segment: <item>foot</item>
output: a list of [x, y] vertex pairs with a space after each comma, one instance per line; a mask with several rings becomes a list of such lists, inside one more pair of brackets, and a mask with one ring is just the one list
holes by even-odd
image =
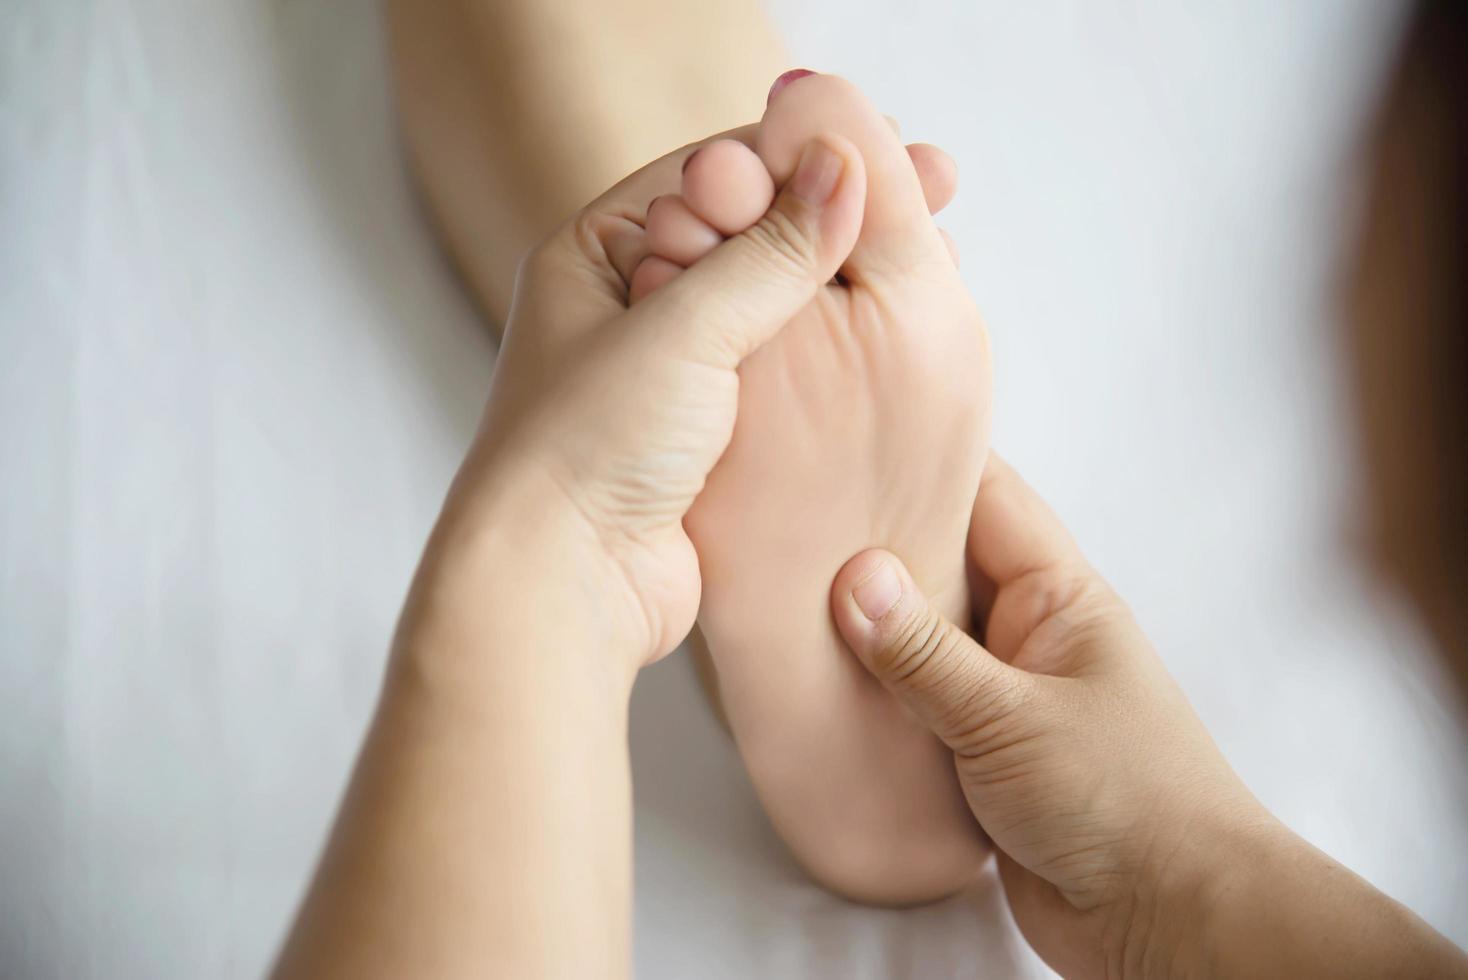
[[715, 665], [723, 709], [758, 793], [777, 830], [813, 877], [849, 898], [886, 904], [923, 903], [962, 889], [976, 874], [988, 848], [960, 793], [949, 753], [867, 674], [835, 633], [827, 603], [832, 580], [851, 555], [877, 545], [901, 555], [918, 582], [955, 622], [970, 615], [963, 545], [988, 446], [990, 387], [987, 335], [928, 207], [952, 194], [951, 164], [930, 148], [905, 149], [888, 123], [852, 85], [834, 76], [810, 75], [777, 87], [751, 146], [728, 139], [703, 146], [685, 164], [680, 194], [661, 197], [650, 206], [646, 224], [649, 254], [631, 276], [633, 302], [673, 278], [723, 239], [755, 223], [793, 172], [808, 141], [832, 133], [852, 141], [864, 156], [868, 185], [863, 231], [839, 278], [742, 367], [739, 414], [732, 442], [685, 522], [700, 556], [704, 590], [699, 620]]

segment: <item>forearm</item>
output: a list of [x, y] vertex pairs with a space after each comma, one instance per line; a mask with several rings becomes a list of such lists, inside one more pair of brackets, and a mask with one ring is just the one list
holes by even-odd
[[[626, 715], [632, 672], [598, 650], [594, 614], [574, 616], [558, 596], [539, 591], [536, 583], [576, 578], [560, 562], [556, 541], [542, 537], [521, 513], [482, 533], [457, 533], [444, 549], [431, 546], [405, 614], [380, 703], [322, 864], [276, 972], [278, 977], [369, 976], [615, 976], [628, 968], [630, 921], [630, 778], [626, 744]], [[455, 567], [463, 561], [482, 566], [470, 575]], [[473, 583], [473, 594], [461, 594], [461, 583]]]
[[1237, 852], [1219, 862], [1216, 887], [1196, 890], [1206, 904], [1196, 912], [1197, 927], [1184, 955], [1173, 963], [1183, 965], [1189, 975], [1219, 977], [1281, 976], [1351, 978], [1468, 976], [1468, 957], [1404, 906], [1387, 897], [1358, 876], [1281, 826], [1237, 843]]

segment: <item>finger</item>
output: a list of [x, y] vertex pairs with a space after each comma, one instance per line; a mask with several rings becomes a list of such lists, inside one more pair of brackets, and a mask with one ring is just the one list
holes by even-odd
[[634, 270], [649, 253], [646, 231], [643, 226], [628, 218], [597, 212], [587, 212], [582, 224], [600, 243], [606, 258], [623, 282], [630, 284]]
[[979, 572], [1001, 589], [1023, 577], [1037, 572], [1082, 563], [1084, 559], [1072, 537], [1046, 503], [997, 453], [990, 452], [973, 508], [968, 543], [969, 557]]
[[656, 332], [658, 343], [709, 364], [731, 368], [771, 337], [827, 283], [850, 253], [861, 227], [865, 192], [865, 169], [855, 145], [841, 137], [828, 134], [809, 141], [796, 170], [764, 217], [751, 227], [721, 244], [704, 258], [642, 301], [633, 314], [642, 328]]
[[629, 280], [629, 303], [637, 303], [644, 297], [673, 279], [682, 272], [682, 267], [659, 256], [650, 255], [643, 258], [636, 267]]
[[884, 114], [883, 118], [885, 119], [894, 136], [901, 137], [901, 127], [899, 121], [894, 117], [889, 114]]
[[922, 187], [925, 200], [930, 214], [936, 214], [952, 201], [956, 193], [958, 176], [956, 163], [945, 151], [933, 145], [924, 143], [909, 144], [907, 150]]
[[981, 755], [996, 723], [1026, 704], [1034, 688], [1034, 678], [994, 658], [967, 634], [942, 617], [923, 596], [900, 561], [888, 552], [873, 549], [857, 555], [840, 570], [833, 584], [832, 609], [839, 632], [865, 666], [959, 756]]
[[914, 267], [930, 263], [944, 269], [946, 254], [927, 211], [922, 189], [906, 149], [865, 95], [851, 83], [835, 75], [817, 75], [792, 82], [770, 105], [762, 120], [758, 137], [758, 152], [772, 176], [780, 183], [792, 172], [806, 143], [823, 132], [838, 132], [851, 140], [860, 152], [870, 178], [859, 240], [841, 271], [848, 280], [871, 284], [880, 278], [911, 277]]
[[[967, 546], [972, 572], [970, 583], [974, 615], [984, 626], [982, 635], [989, 651], [1008, 663], [1019, 656], [1027, 638], [1043, 623], [1069, 609], [1072, 626], [1078, 617], [1097, 617], [1116, 610], [1119, 601], [1087, 563], [1073, 539], [1047, 505], [1002, 458], [991, 452], [974, 503]], [[1064, 673], [1071, 669], [1058, 661], [1026, 661], [1026, 668], [1047, 673]]]

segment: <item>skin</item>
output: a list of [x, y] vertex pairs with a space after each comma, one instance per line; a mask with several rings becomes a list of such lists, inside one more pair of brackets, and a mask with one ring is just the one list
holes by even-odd
[[406, 602], [378, 709], [321, 865], [276, 968], [276, 977], [439, 976], [587, 977], [625, 974], [629, 965], [630, 789], [625, 718], [636, 669], [670, 651], [691, 627], [701, 591], [697, 560], [681, 521], [730, 438], [738, 401], [738, 364], [804, 306], [850, 252], [861, 223], [866, 177], [860, 156], [847, 140], [825, 136], [805, 147], [803, 163], [765, 218], [629, 311], [626, 282], [646, 251], [642, 228], [627, 218], [676, 186], [684, 150], [656, 162], [610, 191], [534, 251], [525, 262], [483, 423], [449, 494]]
[[1435, 977], [1468, 974], [1468, 958], [1422, 921], [1285, 828], [1248, 792], [1220, 754], [1123, 602], [1092, 569], [1047, 506], [1002, 459], [993, 458], [975, 505], [967, 552], [981, 587], [985, 646], [951, 623], [924, 597], [897, 556], [881, 550], [864, 551], [840, 570], [831, 593], [833, 618], [861, 662], [949, 747], [972, 814], [998, 847], [1000, 874], [1017, 924], [1045, 961], [1065, 977], [1226, 976]]
[[[874, 540], [906, 551], [916, 574], [953, 618], [966, 616], [970, 599], [961, 545], [987, 451], [991, 392], [987, 333], [930, 215], [915, 152], [907, 152], [891, 127], [855, 87], [837, 76], [809, 74], [776, 87], [752, 148], [731, 139], [710, 144], [688, 160], [680, 194], [659, 198], [647, 218], [650, 256], [633, 273], [633, 298], [651, 261], [695, 263], [709, 243], [758, 221], [779, 182], [794, 170], [803, 142], [821, 132], [840, 133], [861, 150], [868, 174], [863, 230], [837, 277], [740, 368], [740, 406], [733, 439], [686, 518], [705, 584], [698, 620], [715, 664], [723, 709], [751, 779], [776, 830], [812, 877], [838, 894], [868, 903], [906, 905], [942, 899], [973, 881], [990, 850], [971, 818], [942, 745], [848, 655], [827, 613], [828, 582], [853, 551]], [[944, 459], [942, 469], [901, 464], [919, 459]]]
[[[646, 252], [645, 233], [625, 217], [677, 184], [681, 150], [628, 179], [562, 229], [527, 260], [483, 425], [451, 490], [405, 606], [383, 695], [327, 851], [276, 969], [276, 976], [624, 976], [629, 964], [630, 814], [626, 714], [636, 669], [668, 652], [690, 627], [702, 583], [683, 520], [733, 433], [738, 403], [738, 368], [821, 289], [855, 245], [865, 194], [865, 165], [851, 143], [831, 135], [812, 142], [765, 220], [723, 244], [629, 310], [626, 283]], [[1038, 498], [996, 457], [975, 504], [968, 544], [987, 648], [944, 620], [893, 554], [867, 550], [841, 568], [830, 591], [831, 613], [857, 659], [948, 746], [972, 814], [998, 845], [1006, 891], [1025, 936], [1052, 965], [1071, 976], [1448, 976], [1468, 973], [1468, 959], [1413, 915], [1299, 840], [1264, 811], [1229, 770], [1120, 600], [1105, 586]]]
[[[633, 275], [648, 249], [625, 224], [677, 184], [666, 159], [609, 194], [538, 250], [521, 285], [523, 332], [564, 333], [517, 355], [516, 369], [550, 380], [579, 363], [587, 391], [557, 388], [559, 402], [497, 393], [424, 558], [403, 618], [379, 709], [329, 848], [276, 972], [280, 975], [607, 975], [626, 971], [628, 844], [626, 693], [636, 661], [657, 655], [665, 630], [648, 609], [678, 622], [690, 594], [677, 531], [648, 517], [679, 506], [697, 465], [672, 476], [678, 494], [614, 466], [546, 465], [527, 446], [583, 423], [610, 447], [645, 447], [649, 431], [693, 446], [638, 400], [646, 375], [620, 342], [569, 343], [599, 334], [598, 310], [619, 326], [660, 320], [623, 317], [608, 301]], [[840, 571], [830, 595], [832, 613], [858, 658], [951, 747], [969, 806], [1001, 846], [1000, 867], [1020, 927], [1050, 963], [1072, 975], [1468, 975], [1463, 956], [1409, 913], [1288, 833], [1237, 783], [1126, 611], [1023, 482], [995, 458], [977, 501], [966, 558], [975, 568], [985, 647], [941, 619], [894, 555], [863, 552]], [[608, 153], [583, 154], [543, 131], [495, 142], [526, 97], [556, 108], [520, 119], [559, 118], [628, 62], [617, 58], [577, 85], [576, 58], [545, 58], [534, 14], [516, 13], [517, 35], [495, 18], [522, 5], [447, 1], [430, 12], [393, 0], [394, 53], [410, 143], [453, 252], [488, 309], [504, 313], [517, 256], [562, 214], [623, 170], [597, 174]], [[1359, 350], [1391, 350], [1402, 310], [1373, 300], [1420, 271], [1394, 251], [1401, 227], [1384, 220], [1373, 200], [1356, 318]], [[1396, 571], [1461, 667], [1466, 631], [1447, 575]], [[686, 123], [722, 92], [744, 91], [726, 54], [681, 73]], [[569, 132], [601, 132], [597, 145], [625, 149], [626, 113], [639, 102], [614, 95]], [[1415, 491], [1378, 466], [1373, 500], [1389, 559], [1393, 508], [1410, 509]], [[1404, 426], [1367, 398], [1370, 458], [1404, 437]], [[554, 69], [549, 85], [508, 86], [515, 77], [516, 50]], [[701, 285], [765, 294], [730, 262]], [[1364, 356], [1358, 369], [1368, 396], [1399, 382]], [[777, 50], [767, 35], [729, 46], [747, 66]], [[679, 32], [642, 29], [636, 43], [662, 52]], [[824, 280], [809, 268], [775, 285], [798, 292]], [[617, 53], [627, 45], [584, 16], [575, 20]], [[815, 267], [840, 231], [803, 241]], [[721, 33], [763, 22], [743, 3]], [[1408, 327], [1426, 330], [1429, 311], [1407, 310]], [[552, 12], [566, 29], [566, 3], [524, 5]], [[703, 133], [754, 114], [744, 106], [728, 121], [693, 126]], [[587, 510], [582, 500], [621, 502]], [[500, 105], [485, 92], [514, 92]]]
[[[626, 0], [592, 5], [580, 0], [387, 0], [390, 53], [403, 136], [428, 208], [462, 277], [470, 285], [496, 331], [505, 323], [520, 257], [608, 187], [667, 150], [758, 119], [766, 85], [787, 66], [782, 47], [757, 0], [672, 4], [662, 0]], [[718, 38], [717, 45], [689, 41]]]
[[[889, 389], [905, 390], [936, 361], [988, 363], [982, 326], [949, 261], [951, 245], [928, 217], [953, 198], [956, 170], [943, 151], [920, 143], [903, 149], [893, 125], [839, 79], [780, 76], [791, 88], [770, 99], [772, 118], [690, 159], [685, 181], [647, 207], [648, 252], [629, 277], [631, 299], [637, 301], [765, 212], [777, 177], [787, 178], [805, 141], [822, 129], [846, 135], [880, 168], [864, 239], [846, 269], [849, 287], [823, 290], [785, 342], [746, 367], [741, 422], [730, 453], [690, 521], [709, 585], [692, 647], [700, 658], [713, 706], [732, 731], [767, 813], [794, 856], [819, 882], [847, 897], [888, 905], [933, 901], [963, 887], [977, 872], [988, 850], [970, 821], [940, 743], [919, 727], [846, 655], [824, 611], [826, 583], [853, 549], [876, 539], [905, 550], [923, 582], [959, 617], [967, 602], [959, 540], [983, 464], [989, 387], [958, 371], [950, 375], [965, 387], [944, 405], [914, 402], [905, 418], [889, 412], [880, 425], [848, 425], [852, 411], [866, 404], [847, 381], [856, 372]], [[581, 3], [448, 0], [428, 7], [390, 2], [391, 46], [404, 136], [425, 197], [448, 249], [494, 324], [504, 323], [519, 256], [585, 200], [660, 149], [757, 117], [764, 83], [775, 74], [781, 51], [755, 3], [738, 0], [711, 6], [632, 0], [590, 9]], [[942, 481], [915, 471], [901, 489], [885, 486], [889, 448], [906, 443], [913, 454], [950, 457], [955, 465]], [[816, 405], [793, 403], [783, 380], [794, 372], [822, 396]], [[846, 501], [813, 523], [791, 505], [814, 499]], [[854, 455], [871, 459], [860, 496], [840, 461]], [[771, 471], [784, 476], [761, 510], [744, 506]], [[847, 440], [824, 439], [824, 457], [806, 452], [814, 434], [846, 433]], [[776, 663], [799, 665], [780, 686], [769, 683]], [[717, 52], [687, 42], [690, 36], [720, 36]], [[779, 579], [761, 573], [776, 563], [785, 569]]]
[[[889, 346], [916, 365], [935, 358], [986, 362], [988, 353], [960, 340], [984, 336], [976, 313], [943, 254], [952, 247], [928, 217], [954, 195], [955, 167], [941, 150], [918, 143], [904, 151], [890, 125], [853, 90], [808, 114], [827, 79], [802, 79], [776, 101], [778, 118], [692, 160], [685, 181], [647, 208], [648, 252], [628, 280], [634, 302], [672, 278], [721, 240], [760, 218], [773, 191], [770, 171], [787, 178], [802, 145], [822, 127], [845, 135], [882, 166], [881, 192], [847, 289], [827, 289], [801, 316], [808, 326], [746, 370], [745, 403], [731, 456], [690, 521], [709, 585], [699, 628], [691, 639], [714, 709], [732, 732], [768, 814], [795, 857], [819, 882], [847, 897], [890, 905], [930, 901], [964, 887], [988, 852], [969, 819], [941, 746], [849, 659], [824, 612], [826, 583], [853, 549], [876, 539], [905, 550], [925, 585], [944, 597], [949, 614], [960, 616], [967, 601], [958, 541], [977, 485], [987, 438], [964, 439], [962, 430], [987, 422], [988, 384], [972, 387], [940, 413], [919, 405], [862, 445], [862, 427], [831, 423], [859, 403], [846, 381], [855, 369], [896, 390], [909, 385], [881, 356]], [[446, 0], [427, 5], [389, 0], [389, 36], [403, 136], [425, 200], [448, 251], [495, 327], [506, 322], [519, 257], [588, 199], [663, 149], [758, 118], [765, 86], [783, 66], [782, 50], [755, 0], [692, 5], [640, 0], [593, 5], [567, 0]], [[913, 433], [946, 433], [911, 449], [964, 462], [943, 481], [915, 476], [900, 493], [880, 494], [883, 473], [862, 474], [871, 491], [862, 499], [833, 492], [851, 487], [838, 460], [861, 451], [881, 470], [882, 446], [911, 441]], [[825, 395], [799, 428], [783, 424], [791, 409], [782, 380], [794, 370]], [[775, 504], [757, 512], [737, 504], [773, 470], [786, 475]], [[847, 499], [817, 527], [791, 513], [790, 501]], [[744, 140], [765, 159], [744, 152], [745, 177], [764, 181], [756, 189], [724, 179], [740, 164], [719, 157]], [[826, 460], [804, 452], [811, 432], [845, 431], [849, 445], [827, 439]], [[937, 258], [932, 276], [882, 268], [926, 254]], [[786, 685], [769, 684], [772, 662], [800, 665]], [[826, 704], [820, 733], [812, 732], [811, 702]], [[756, 572], [778, 562], [787, 568], [780, 580]], [[903, 501], [929, 500], [920, 522]], [[776, 636], [753, 627], [764, 621], [787, 624]], [[800, 562], [784, 561], [780, 548], [798, 548]], [[794, 525], [806, 528], [799, 542], [781, 533]], [[719, 37], [716, 48], [688, 41], [698, 37]]]

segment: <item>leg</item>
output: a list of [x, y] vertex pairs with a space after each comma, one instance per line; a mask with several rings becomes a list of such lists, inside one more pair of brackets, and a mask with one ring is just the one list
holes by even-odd
[[573, 0], [389, 0], [389, 25], [401, 124], [422, 191], [454, 261], [498, 331], [507, 311], [519, 257], [568, 215], [637, 167], [677, 146], [758, 119], [769, 82], [783, 69], [783, 53], [756, 0], [725, 0], [712, 4], [667, 3], [662, 0], [623, 0], [590, 4]]

